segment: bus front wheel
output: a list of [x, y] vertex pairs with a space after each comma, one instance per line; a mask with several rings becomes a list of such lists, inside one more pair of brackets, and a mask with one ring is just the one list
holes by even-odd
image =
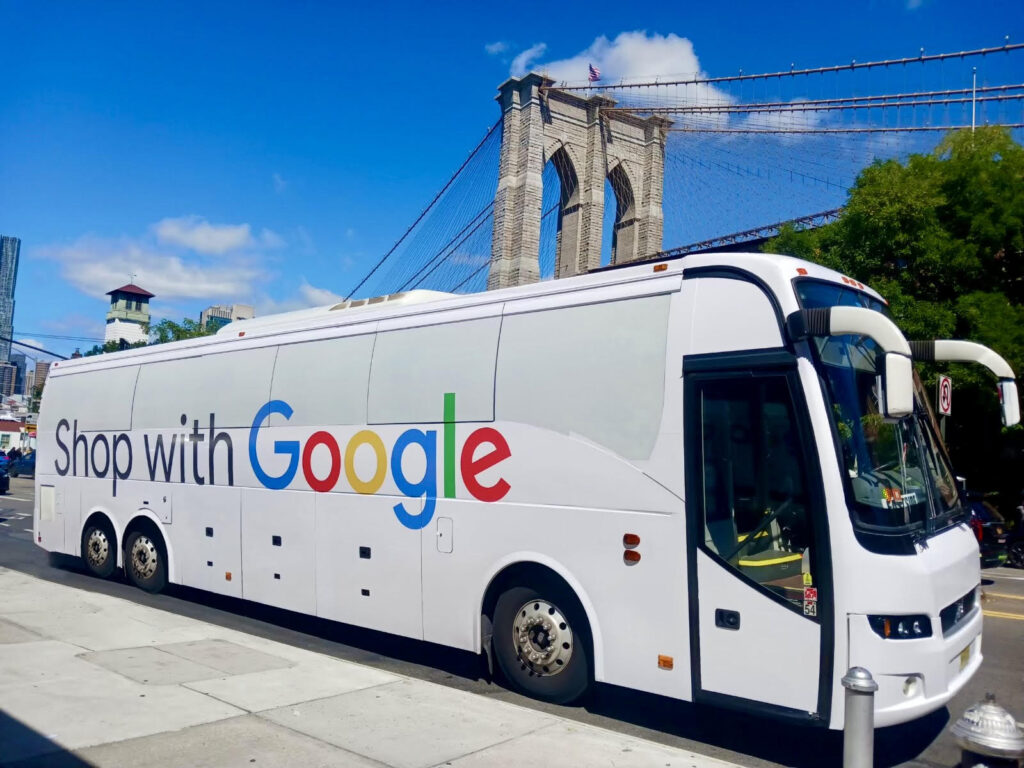
[[589, 629], [583, 609], [575, 595], [568, 589], [552, 583], [534, 587], [517, 586], [506, 590], [497, 600], [494, 611], [492, 643], [495, 657], [506, 679], [515, 688], [526, 695], [552, 703], [567, 704], [579, 699], [587, 690], [590, 684]]
[[159, 593], [167, 584], [167, 561], [165, 548], [159, 535], [151, 535], [146, 531], [137, 530], [128, 535], [125, 544], [125, 570], [131, 582], [142, 590], [152, 593]]

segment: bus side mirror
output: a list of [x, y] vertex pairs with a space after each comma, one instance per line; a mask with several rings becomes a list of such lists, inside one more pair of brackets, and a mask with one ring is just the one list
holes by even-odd
[[1020, 423], [1020, 409], [1016, 381], [1008, 379], [1003, 379], [999, 381], [998, 388], [1002, 409], [1002, 418], [1004, 426], [1012, 426]]
[[911, 358], [895, 352], [885, 353], [883, 360], [882, 382], [880, 403], [883, 416], [887, 418], [898, 419], [911, 414], [913, 410], [914, 397], [913, 388], [913, 371]]

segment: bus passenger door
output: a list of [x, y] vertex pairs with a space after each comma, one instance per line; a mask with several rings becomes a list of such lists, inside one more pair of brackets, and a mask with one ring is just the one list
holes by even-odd
[[693, 687], [695, 701], [827, 721], [831, 674], [831, 596], [824, 501], [811, 443], [809, 425], [793, 357], [782, 349], [741, 354], [687, 356], [684, 361], [686, 439], [688, 563]]

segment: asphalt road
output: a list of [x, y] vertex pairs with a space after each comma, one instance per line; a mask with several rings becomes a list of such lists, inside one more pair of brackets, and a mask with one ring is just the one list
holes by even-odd
[[[119, 578], [105, 582], [88, 575], [75, 558], [50, 556], [32, 544], [33, 480], [16, 477], [7, 496], [0, 497], [0, 565], [48, 580], [123, 598], [328, 655], [498, 699], [757, 768], [841, 765], [841, 735], [690, 704], [606, 685], [599, 686], [585, 706], [565, 707], [544, 704], [515, 694], [488, 680], [487, 670], [477, 656], [435, 645], [409, 640], [185, 588], [171, 587], [162, 595], [149, 595], [134, 588]], [[947, 729], [964, 710], [991, 690], [1019, 721], [1024, 721], [1024, 652], [1024, 572], [1003, 568], [984, 571], [985, 603], [984, 662], [978, 674], [945, 709], [914, 722], [876, 731], [876, 766], [955, 766], [960, 756]]]

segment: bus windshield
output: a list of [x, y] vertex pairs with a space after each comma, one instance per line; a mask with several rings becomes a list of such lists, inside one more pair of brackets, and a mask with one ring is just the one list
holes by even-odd
[[[897, 421], [883, 418], [880, 412], [875, 359], [879, 350], [872, 339], [848, 335], [815, 339], [818, 366], [828, 391], [830, 412], [839, 440], [845, 472], [844, 480], [854, 520], [861, 528], [879, 533], [928, 535], [958, 521], [962, 513], [954, 477], [919, 379], [915, 372], [915, 413]], [[886, 313], [885, 305], [867, 294], [838, 285], [814, 281], [798, 281], [797, 290], [802, 307], [809, 309], [839, 305], [860, 306]]]

